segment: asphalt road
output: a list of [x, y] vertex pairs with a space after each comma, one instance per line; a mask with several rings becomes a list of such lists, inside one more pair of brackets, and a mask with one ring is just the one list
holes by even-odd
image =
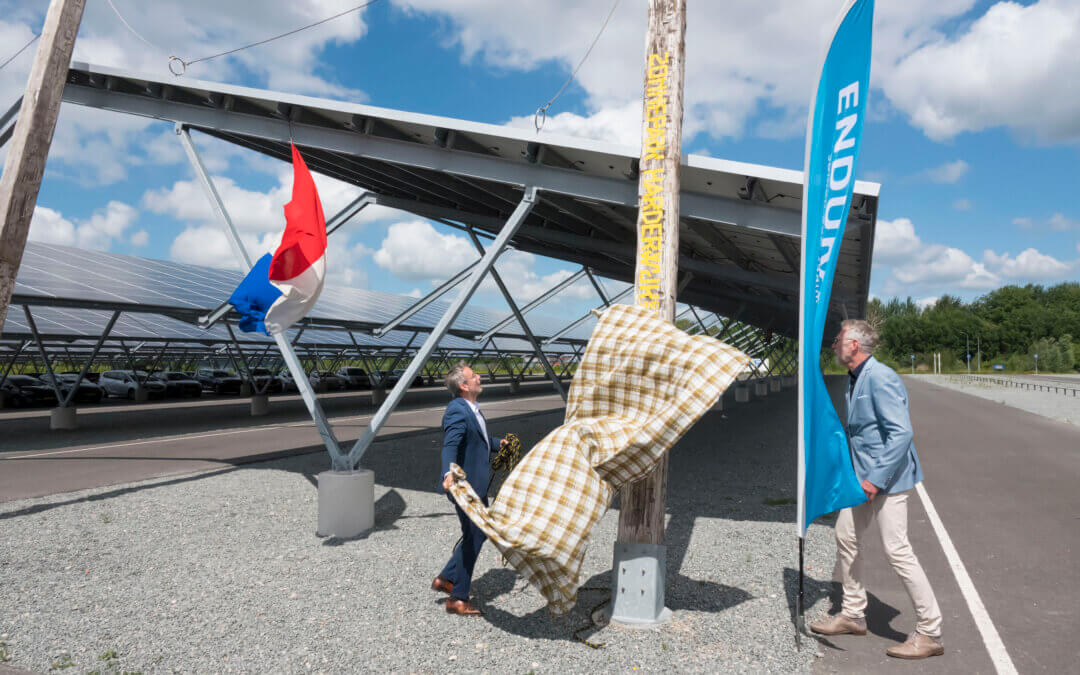
[[[306, 452], [326, 452], [300, 398], [272, 399], [270, 416], [251, 418], [246, 400], [161, 404], [113, 410], [102, 408], [79, 414], [79, 430], [68, 432], [48, 431], [48, 410], [18, 415], [5, 412], [1, 418], [4, 430], [0, 437], [0, 502], [29, 498], [213, 469]], [[505, 385], [488, 385], [480, 404], [489, 421], [564, 407], [563, 401], [546, 382], [522, 386], [523, 395], [510, 396]], [[419, 433], [440, 425], [447, 398], [445, 392], [424, 389], [412, 404], [405, 403], [390, 417], [378, 436], [379, 441]], [[372, 417], [369, 393], [367, 410], [358, 415], [357, 394], [321, 396], [322, 404], [342, 445], [351, 445]]]
[[[1080, 564], [1076, 558], [1080, 545], [1080, 428], [910, 378], [904, 378], [910, 395], [916, 447], [924, 467], [925, 487], [1018, 672], [1075, 672], [1080, 654], [1080, 642], [1075, 638], [1080, 626]], [[910, 601], [886, 560], [875, 528], [865, 543], [867, 586], [870, 596], [867, 637], [839, 636], [821, 644], [820, 672], [913, 671], [913, 664], [885, 657], [883, 650], [913, 630], [914, 616]], [[918, 495], [911, 493], [908, 536], [929, 577], [943, 611], [946, 654], [918, 664], [918, 673], [992, 673], [996, 671]], [[834, 604], [840, 598], [834, 584]]]

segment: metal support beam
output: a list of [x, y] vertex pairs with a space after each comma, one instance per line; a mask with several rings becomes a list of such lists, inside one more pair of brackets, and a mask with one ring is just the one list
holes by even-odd
[[[578, 319], [572, 322], [547, 339], [543, 342], [544, 346], [548, 346], [567, 333], [571, 331], [589, 319], [593, 317], [593, 310], [590, 311]], [[617, 303], [621, 300], [632, 294], [633, 290], [632, 285], [615, 296], [607, 306]]]
[[40, 335], [35, 323], [28, 305], [23, 305], [24, 313], [38, 349], [40, 355], [43, 361], [51, 383], [58, 401], [63, 399], [58, 383], [47, 355]]
[[366, 207], [377, 202], [373, 193], [366, 191], [350, 203], [333, 216], [330, 220], [326, 222], [327, 237], [344, 225]]
[[121, 312], [115, 311], [108, 322], [101, 335], [97, 341], [68, 394], [60, 405], [60, 407], [68, 407], [73, 399], [79, 387], [86, 375], [89, 369], [119, 317]]
[[371, 332], [377, 337], [381, 337], [420, 311], [464, 281], [481, 261], [477, 260], [463, 269], [454, 276], [406, 309], [382, 326], [375, 329]]
[[492, 244], [472, 272], [468, 280], [416, 354], [405, 373], [380, 407], [350, 451], [347, 460], [350, 468], [356, 467], [382, 427], [405, 394], [409, 384], [415, 377], [421, 366], [435, 349], [451, 325], [456, 319], [485, 276], [493, 267], [496, 259], [506, 247], [531, 210], [537, 199], [536, 190], [530, 187], [525, 190], [521, 201], [515, 209]]
[[[332, 467], [337, 471], [346, 470], [345, 458], [341, 452], [338, 442], [313, 390], [305, 372], [290, 343], [284, 334], [278, 332], [273, 337], [305, 403], [327, 450], [331, 457]], [[176, 131], [196, 173], [200, 178], [212, 206], [225, 230], [236, 257], [240, 261], [245, 272], [252, 268], [251, 260], [226, 210], [224, 205], [191, 140], [187, 129], [177, 122]]]
[[[543, 352], [540, 344], [525, 319], [522, 312], [517, 306], [511, 294], [493, 265], [490, 273], [525, 335], [527, 340], [537, 354], [546, 373], [564, 402], [567, 400], [567, 394], [558, 375], [554, 371]], [[469, 234], [477, 250], [483, 255], [485, 250], [479, 239], [474, 232], [470, 230]]]
[[611, 303], [608, 299], [599, 281], [588, 267], [585, 267], [586, 273], [595, 290], [596, 290], [605, 307], [610, 307]]
[[[524, 306], [520, 308], [520, 314], [523, 315], [542, 304], [556, 295], [564, 289], [574, 283], [586, 274], [586, 268], [582, 269], [557, 284], [541, 295]], [[499, 322], [482, 335], [475, 338], [476, 342], [485, 342], [516, 319], [513, 313], [511, 315]], [[482, 250], [482, 248], [477, 242], [477, 246]]]

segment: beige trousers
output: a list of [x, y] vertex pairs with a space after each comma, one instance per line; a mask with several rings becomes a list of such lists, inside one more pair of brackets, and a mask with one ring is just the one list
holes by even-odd
[[842, 613], [851, 618], [864, 618], [867, 605], [867, 597], [861, 574], [863, 561], [859, 551], [859, 540], [876, 517], [887, 559], [904, 584], [917, 616], [916, 631], [940, 639], [942, 628], [942, 615], [930, 584], [908, 540], [907, 532], [909, 491], [893, 494], [879, 494], [872, 501], [840, 511], [835, 529], [838, 552], [837, 561], [843, 587]]

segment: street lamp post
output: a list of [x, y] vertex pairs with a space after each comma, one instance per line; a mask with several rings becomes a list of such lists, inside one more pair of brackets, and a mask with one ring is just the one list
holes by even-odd
[[970, 338], [969, 334], [964, 331], [958, 331], [965, 335], [965, 343], [966, 347], [965, 352], [967, 367], [967, 374], [970, 375]]
[[913, 354], [912, 353], [910, 357], [911, 361], [911, 374], [914, 375], [914, 365], [915, 355]]

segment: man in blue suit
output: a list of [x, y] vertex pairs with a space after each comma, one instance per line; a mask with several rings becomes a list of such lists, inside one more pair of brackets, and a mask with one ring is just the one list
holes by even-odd
[[[487, 492], [490, 480], [490, 458], [492, 452], [497, 452], [507, 441], [489, 437], [485, 420], [477, 405], [477, 399], [482, 390], [481, 379], [464, 361], [459, 361], [446, 376], [446, 386], [454, 397], [447, 406], [442, 422], [444, 441], [441, 457], [443, 479], [439, 491], [444, 493], [451, 485], [450, 463], [455, 463], [464, 470], [469, 484], [487, 507]], [[454, 504], [463, 536], [446, 565], [432, 583], [432, 589], [450, 594], [445, 608], [448, 613], [469, 616], [479, 615], [481, 611], [469, 602], [469, 593], [473, 571], [480, 549], [486, 538], [482, 530], [475, 526], [448, 494], [447, 498]]]
[[879, 335], [865, 320], [847, 320], [832, 345], [838, 363], [849, 368], [849, 385], [847, 389], [847, 430], [854, 468], [868, 501], [858, 506], [840, 510], [835, 530], [843, 589], [842, 612], [810, 625], [815, 633], [827, 635], [846, 634], [865, 635], [867, 596], [861, 578], [862, 558], [859, 554], [859, 541], [873, 520], [877, 521], [885, 551], [891, 565], [902, 581], [914, 605], [917, 617], [916, 629], [904, 643], [888, 648], [885, 653], [896, 658], [920, 659], [945, 653], [941, 642], [942, 616], [932, 588], [907, 538], [908, 497], [915, 485], [924, 479], [914, 445], [906, 389], [897, 373], [871, 356]]

